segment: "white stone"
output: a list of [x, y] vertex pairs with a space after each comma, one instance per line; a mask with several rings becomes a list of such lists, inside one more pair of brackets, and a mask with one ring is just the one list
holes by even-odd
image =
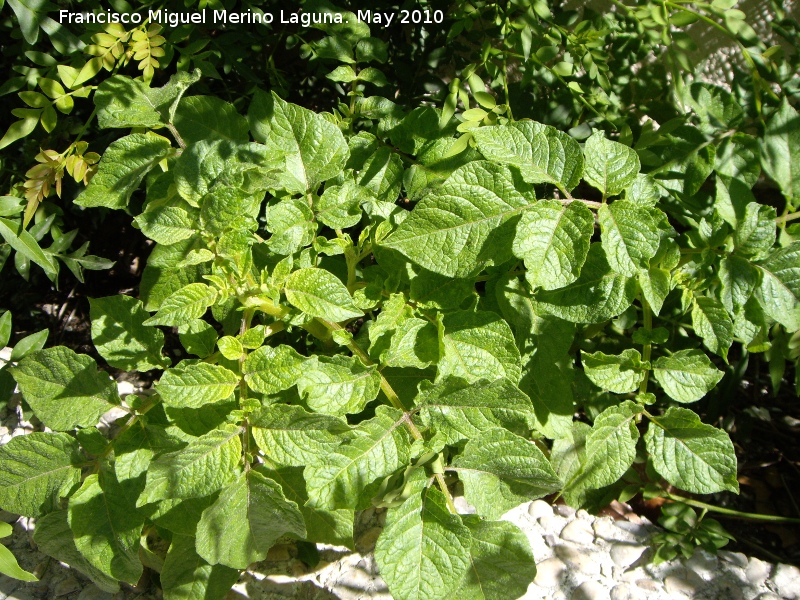
[[572, 600], [609, 600], [610, 596], [607, 588], [598, 582], [594, 581], [586, 581], [577, 588], [574, 591], [571, 597]]
[[639, 579], [634, 583], [640, 588], [645, 590], [654, 592], [658, 591], [661, 586], [660, 582], [650, 579]]
[[600, 517], [595, 520], [592, 525], [594, 531], [597, 537], [610, 542], [616, 541], [631, 542], [637, 541], [637, 538], [629, 532], [618, 527], [613, 519], [609, 517]]
[[453, 498], [454, 505], [456, 509], [459, 514], [476, 514], [476, 508], [469, 504], [463, 496], [457, 496]]
[[118, 392], [120, 396], [128, 395], [134, 393], [136, 388], [131, 382], [127, 381], [117, 381]]
[[622, 529], [643, 541], [649, 537], [650, 531], [646, 525], [625, 521], [616, 521], [616, 527]]
[[610, 555], [615, 565], [621, 568], [627, 568], [638, 560], [642, 555], [646, 549], [646, 547], [638, 544], [620, 543], [614, 543], [611, 548]]
[[593, 577], [600, 575], [600, 566], [601, 562], [598, 558], [598, 553], [585, 549], [577, 548], [564, 544], [555, 547], [555, 554], [565, 562], [568, 566], [582, 574]]
[[531, 502], [528, 508], [528, 513], [532, 518], [537, 519], [546, 516], [553, 516], [553, 507], [545, 501], [541, 500], [536, 500]]
[[781, 600], [781, 598], [774, 594], [770, 592], [765, 592], [757, 596], [755, 600]]
[[702, 579], [706, 581], [710, 581], [714, 578], [714, 574], [718, 568], [718, 561], [716, 557], [701, 549], [696, 549], [692, 557], [685, 561], [685, 566], [696, 574]]
[[765, 581], [769, 576], [772, 570], [772, 565], [757, 558], [751, 558], [745, 570], [745, 574], [747, 581], [754, 585], [759, 585]]
[[567, 505], [559, 505], [555, 507], [555, 512], [563, 517], [568, 518], [572, 518], [576, 513], [575, 509]]
[[748, 560], [747, 556], [739, 552], [735, 552], [720, 550], [717, 555], [722, 559], [727, 561], [743, 569], [747, 568], [748, 564]]
[[566, 569], [566, 565], [559, 558], [551, 558], [541, 562], [536, 565], [537, 573], [533, 583], [544, 588], [550, 588], [559, 585], [563, 574]]
[[554, 515], [548, 515], [540, 518], [538, 522], [544, 530], [547, 533], [559, 536], [567, 522], [564, 518]]
[[588, 522], [579, 518], [574, 520], [565, 526], [561, 533], [561, 538], [564, 540], [585, 545], [591, 545], [594, 541], [594, 533], [589, 522]]
[[584, 509], [579, 509], [576, 514], [577, 518], [583, 520], [588, 521], [591, 523], [594, 519], [594, 517]]
[[629, 584], [625, 583], [621, 583], [613, 587], [610, 594], [611, 600], [633, 600], [636, 596], [633, 588]]
[[105, 592], [101, 590], [93, 584], [90, 584], [82, 590], [77, 599], [78, 600], [111, 600], [113, 597], [111, 593]]
[[778, 564], [775, 569], [772, 579], [773, 586], [771, 586], [778, 595], [787, 600], [794, 600], [800, 597], [800, 570], [796, 567], [784, 564]]
[[685, 579], [671, 575], [664, 578], [664, 585], [666, 589], [671, 595], [682, 594], [690, 598], [694, 596], [695, 587]]

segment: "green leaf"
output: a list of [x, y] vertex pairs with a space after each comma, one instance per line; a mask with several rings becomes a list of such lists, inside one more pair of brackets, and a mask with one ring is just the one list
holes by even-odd
[[602, 243], [609, 264], [614, 271], [629, 277], [635, 276], [639, 269], [648, 269], [650, 259], [654, 257], [659, 248], [661, 237], [657, 225], [664, 217], [663, 213], [655, 208], [643, 207], [624, 200], [618, 200], [609, 205], [603, 204], [598, 211], [598, 219], [602, 233]]
[[578, 279], [567, 287], [551, 291], [540, 291], [535, 294], [533, 304], [536, 314], [548, 313], [565, 320], [577, 323], [600, 323], [620, 314], [630, 306], [636, 296], [637, 286], [636, 281], [610, 269], [601, 245], [594, 243], [590, 248], [585, 264]]
[[358, 165], [357, 178], [357, 183], [367, 189], [380, 200], [391, 202], [395, 202], [402, 189], [404, 172], [402, 159], [388, 147], [381, 146], [365, 160], [362, 164]]
[[174, 184], [180, 196], [192, 206], [198, 207], [201, 200], [211, 189], [215, 181], [223, 174], [225, 167], [236, 160], [237, 151], [242, 147], [227, 140], [208, 139], [200, 141], [186, 148], [175, 161], [173, 169]]
[[170, 245], [188, 238], [195, 234], [197, 227], [195, 219], [191, 217], [187, 211], [182, 208], [173, 206], [163, 206], [153, 210], [148, 210], [138, 216], [134, 220], [144, 235], [160, 244]]
[[586, 438], [586, 461], [584, 467], [585, 479], [582, 484], [597, 489], [613, 484], [630, 468], [636, 456], [636, 444], [639, 438], [639, 434], [634, 418], [644, 410], [639, 405], [629, 400], [605, 409], [595, 420], [591, 431]]
[[699, 400], [717, 384], [723, 378], [723, 373], [714, 367], [706, 355], [701, 350], [680, 350], [667, 357], [659, 357], [653, 365], [655, 378], [670, 397], [679, 402], [689, 403]]
[[156, 244], [148, 259], [140, 284], [140, 295], [146, 310], [151, 311], [156, 311], [167, 297], [186, 285], [199, 281], [202, 275], [207, 272], [207, 266], [202, 264], [194, 266], [178, 266], [193, 250], [197, 242], [197, 238], [192, 238], [167, 246]]
[[604, 197], [617, 195], [630, 186], [634, 181], [641, 168], [639, 157], [633, 149], [620, 143], [608, 140], [601, 131], [595, 131], [586, 141], [584, 145], [584, 178], [588, 183], [602, 192]]
[[347, 179], [341, 186], [327, 186], [323, 194], [315, 204], [317, 219], [324, 224], [332, 228], [346, 228], [355, 226], [360, 222], [362, 215], [362, 204], [374, 201], [374, 197], [368, 189]]
[[638, 279], [641, 290], [655, 315], [659, 315], [666, 298], [673, 286], [669, 270], [656, 267], [652, 267], [646, 270], [640, 270], [638, 274]]
[[210, 565], [198, 555], [195, 549], [195, 537], [175, 534], [172, 538], [172, 542], [166, 556], [160, 578], [165, 600], [223, 600], [231, 588], [239, 578], [240, 571], [221, 565]]
[[115, 579], [135, 585], [144, 571], [139, 559], [140, 534], [145, 520], [135, 509], [135, 495], [130, 494], [131, 486], [120, 485], [111, 470], [103, 470], [100, 475], [92, 474], [87, 477], [78, 491], [73, 494], [69, 503], [69, 524], [74, 536], [76, 548], [92, 566]]
[[309, 110], [284, 101], [274, 93], [269, 95], [257, 89], [249, 109], [248, 116], [251, 130], [256, 140], [266, 145], [270, 151], [270, 166], [280, 169], [280, 184], [287, 192], [304, 194], [316, 191], [321, 183], [338, 175], [343, 169], [349, 155], [349, 149], [340, 129], [320, 115]]
[[[31, 573], [21, 568], [18, 563], [16, 558], [6, 546], [0, 544], [0, 573], [18, 580], [29, 582], [34, 582], [39, 581], [37, 577]], [[0, 523], [0, 537], [7, 537], [11, 535], [13, 531], [13, 527], [7, 523]]]
[[292, 273], [286, 281], [284, 290], [289, 303], [310, 316], [338, 322], [360, 317], [363, 313], [354, 304], [351, 296], [347, 289], [337, 277], [327, 270], [316, 268], [303, 268]]
[[507, 126], [492, 126], [475, 128], [472, 132], [478, 148], [487, 159], [497, 163], [513, 165], [519, 168], [525, 181], [529, 183], [548, 183], [557, 184], [569, 190], [573, 189], [580, 181], [584, 166], [584, 158], [578, 143], [568, 135], [552, 127], [532, 121], [517, 121]]
[[[43, 251], [34, 237], [28, 231], [20, 230], [19, 223], [4, 218], [0, 218], [0, 235], [13, 249], [26, 258], [40, 266], [51, 280], [55, 280], [58, 273], [58, 266], [52, 255]], [[19, 230], [19, 234], [15, 233]]]
[[267, 228], [272, 234], [268, 241], [271, 251], [284, 255], [292, 254], [311, 244], [317, 232], [317, 225], [314, 221], [314, 214], [306, 201], [298, 198], [284, 198], [275, 204], [268, 206], [266, 212]]
[[43, 433], [35, 432], [27, 435], [15, 437], [0, 447], [0, 507], [7, 511], [29, 517], [38, 517], [58, 507], [60, 496], [66, 496], [72, 487], [80, 481], [80, 470], [71, 464], [78, 461], [78, 443], [70, 436], [63, 433]]
[[335, 416], [358, 413], [364, 409], [367, 403], [375, 399], [380, 389], [380, 376], [375, 365], [365, 366], [357, 357], [337, 356], [327, 357], [321, 356], [308, 360], [303, 366], [301, 376], [297, 382], [298, 390], [312, 411]]
[[560, 489], [563, 485], [540, 449], [533, 443], [504, 429], [497, 428], [486, 431], [470, 439], [467, 443], [462, 454], [453, 460], [452, 467], [464, 485], [465, 499], [477, 509], [479, 515], [489, 519], [497, 519], [509, 510], [524, 502], [547, 495]]
[[246, 118], [240, 115], [232, 104], [213, 96], [192, 96], [184, 99], [177, 105], [174, 116], [174, 125], [187, 145], [196, 143], [206, 139], [223, 139], [244, 143], [249, 142], [249, 128]]
[[29, 114], [24, 118], [11, 124], [8, 128], [3, 136], [0, 140], [0, 149], [4, 148], [16, 141], [29, 135], [36, 127], [39, 122], [39, 111], [32, 111], [34, 114]]
[[0, 318], [0, 346], [5, 347], [9, 342], [12, 331], [12, 314], [10, 310], [6, 310]]
[[417, 318], [408, 318], [399, 325], [391, 337], [388, 349], [380, 353], [380, 361], [382, 365], [390, 367], [410, 367], [423, 369], [438, 361], [438, 332], [436, 326], [429, 321]]
[[738, 253], [755, 259], [764, 258], [776, 241], [776, 212], [774, 207], [751, 202], [746, 205], [744, 214], [737, 224], [734, 239]]
[[155, 388], [166, 406], [180, 408], [184, 407], [199, 408], [207, 404], [218, 402], [230, 397], [239, 384], [239, 375], [219, 365], [204, 363], [197, 363], [176, 367], [165, 371]]
[[800, 330], [800, 267], [800, 243], [795, 243], [787, 247], [775, 251], [763, 262], [758, 265], [761, 275], [761, 279], [757, 292], [765, 313], [774, 320], [783, 325], [790, 331]]
[[581, 359], [585, 374], [594, 384], [603, 389], [619, 394], [624, 394], [632, 392], [638, 388], [644, 378], [645, 371], [641, 363], [641, 355], [636, 349], [625, 349], [618, 355], [608, 355], [602, 352], [590, 354], [581, 351]]
[[741, 123], [743, 115], [743, 109], [731, 93], [718, 86], [703, 82], [696, 82], [690, 86], [687, 98], [689, 104], [700, 119], [703, 126], [700, 128], [712, 133], [718, 130], [726, 131], [737, 128]]
[[146, 174], [171, 152], [171, 145], [168, 139], [151, 132], [142, 134], [136, 133], [112, 142], [103, 154], [98, 170], [88, 186], [75, 200], [76, 204], [86, 207], [96, 207], [100, 206], [117, 209], [125, 209], [132, 194], [139, 186]]
[[738, 493], [739, 489], [737, 478], [737, 462], [734, 447], [729, 437], [724, 431], [703, 423], [693, 411], [678, 407], [672, 407], [662, 416], [650, 417], [651, 422], [645, 435], [645, 443], [656, 470], [671, 484], [690, 493], [709, 494], [726, 490]]
[[218, 294], [214, 288], [202, 283], [192, 283], [178, 290], [167, 297], [162, 303], [156, 314], [143, 323], [147, 326], [159, 325], [176, 326], [183, 325], [204, 315], [207, 309], [216, 301]]
[[429, 488], [421, 493], [415, 493], [399, 507], [390, 509], [387, 514], [386, 526], [376, 545], [375, 558], [382, 577], [386, 582], [393, 597], [409, 600], [435, 600], [452, 598], [470, 565], [471, 534], [468, 528], [464, 526], [459, 516], [448, 512], [443, 494], [437, 488]]
[[195, 319], [184, 324], [179, 327], [179, 339], [186, 351], [199, 357], [204, 358], [212, 354], [215, 350], [218, 334], [212, 325], [200, 319]]
[[788, 99], [784, 98], [779, 108], [769, 119], [766, 125], [764, 137], [761, 143], [761, 163], [765, 171], [778, 185], [791, 204], [800, 197], [800, 115], [790, 104]]
[[720, 297], [723, 305], [729, 313], [736, 313], [747, 303], [758, 283], [759, 275], [757, 268], [747, 260], [736, 255], [729, 255], [721, 260], [719, 269], [720, 287]]
[[361, 510], [367, 507], [380, 486], [383, 479], [409, 463], [411, 447], [410, 435], [403, 425], [404, 417], [401, 411], [384, 406], [378, 406], [375, 417], [357, 425], [352, 431], [353, 436], [350, 442], [339, 446], [323, 457], [319, 457], [306, 467], [305, 473], [308, 489], [310, 506], [327, 510], [346, 508]]
[[520, 355], [511, 330], [507, 322], [495, 313], [485, 311], [479, 312], [459, 311], [445, 315], [443, 320], [442, 353], [437, 372], [437, 382], [449, 377], [459, 377], [469, 382], [474, 382], [484, 378], [491, 381], [505, 377], [514, 383], [519, 383], [522, 373]]
[[143, 325], [144, 321], [149, 318], [149, 314], [145, 311], [140, 300], [125, 295], [119, 295], [95, 299], [89, 298], [92, 340], [98, 352], [111, 366], [128, 371], [145, 371], [167, 367], [170, 363], [168, 359], [162, 355], [164, 336], [160, 330]]
[[67, 431], [77, 427], [90, 427], [96, 425], [102, 415], [120, 402], [115, 382], [106, 374], [99, 371], [95, 362], [90, 356], [77, 354], [69, 348], [59, 346], [39, 351], [24, 358], [11, 372], [18, 384], [22, 394], [42, 423], [56, 431]]
[[10, 355], [9, 360], [13, 362], [18, 361], [27, 356], [42, 349], [46, 343], [49, 333], [49, 329], [44, 329], [40, 331], [26, 336], [16, 343]]
[[239, 569], [246, 569], [250, 564], [265, 559], [269, 548], [283, 535], [292, 534], [304, 539], [306, 535], [304, 520], [296, 504], [286, 499], [280, 486], [256, 468], [238, 476], [223, 489], [215, 503], [205, 510], [198, 525], [196, 545], [197, 553], [211, 564], [220, 564]]
[[78, 550], [75, 544], [74, 535], [69, 526], [67, 510], [61, 510], [47, 514], [41, 518], [37, 519], [34, 534], [34, 538], [39, 550], [56, 559], [85, 574], [102, 590], [111, 594], [119, 592], [119, 585], [115, 579], [107, 575], [92, 565]]
[[724, 306], [716, 299], [705, 296], [695, 296], [692, 311], [692, 321], [695, 333], [702, 338], [705, 346], [711, 351], [719, 355], [727, 362], [727, 354], [733, 340], [733, 324]]
[[183, 449], [162, 455], [152, 462], [148, 471], [146, 485], [137, 502], [139, 506], [169, 498], [185, 499], [203, 497], [221, 489], [238, 474], [242, 451], [239, 427], [227, 426], [219, 429], [214, 429], [196, 439]]
[[452, 596], [461, 600], [504, 600], [523, 596], [536, 574], [536, 566], [530, 542], [525, 534], [514, 524], [503, 521], [485, 521], [474, 515], [463, 515], [462, 520], [471, 532], [472, 538], [470, 549], [471, 564], [458, 591]]
[[515, 217], [534, 200], [533, 188], [521, 181], [508, 167], [494, 165], [484, 161], [476, 161], [457, 169], [443, 184], [420, 201], [397, 229], [382, 242], [384, 246], [395, 249], [420, 266], [445, 276], [461, 278], [473, 276], [489, 264], [501, 264], [512, 258], [511, 247], [514, 239]]
[[527, 434], [533, 409], [530, 399], [518, 388], [507, 379], [499, 379], [492, 382], [480, 381], [467, 386], [459, 380], [448, 380], [427, 389], [416, 398], [424, 425], [432, 426], [447, 444], [455, 445], [464, 440], [468, 440], [487, 430], [501, 426], [516, 433]]
[[323, 458], [342, 442], [343, 437], [350, 429], [344, 420], [329, 416], [305, 411], [302, 407], [282, 404], [275, 404], [266, 407], [251, 420], [252, 434], [258, 446], [270, 461], [280, 466], [303, 466]]
[[548, 290], [558, 289], [570, 284], [576, 280], [586, 259], [594, 229], [594, 218], [590, 210], [581, 202], [573, 202], [565, 206], [555, 200], [543, 200], [535, 204], [528, 210], [524, 212], [519, 222], [513, 245], [514, 254], [525, 261], [527, 279], [532, 287]]
[[299, 354], [289, 346], [281, 345], [276, 347], [264, 346], [249, 354], [243, 365], [243, 373], [248, 386], [255, 391], [266, 394], [274, 394], [290, 388], [295, 385], [302, 374], [302, 368], [307, 359]]

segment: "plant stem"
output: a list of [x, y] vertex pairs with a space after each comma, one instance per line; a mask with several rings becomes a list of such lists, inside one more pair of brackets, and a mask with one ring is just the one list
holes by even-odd
[[766, 515], [754, 513], [748, 513], [716, 506], [700, 501], [688, 498], [668, 492], [665, 493], [666, 497], [677, 502], [681, 502], [692, 506], [728, 516], [743, 519], [773, 522], [793, 523], [800, 524], [800, 518], [783, 517], [775, 515]]
[[[643, 312], [643, 321], [644, 329], [649, 333], [652, 329], [652, 313], [648, 303], [644, 296], [644, 294], [640, 292], [640, 301]], [[652, 346], [650, 342], [648, 342], [643, 345], [642, 360], [645, 363], [649, 362], [651, 357], [651, 350]], [[646, 393], [650, 371], [648, 368], [644, 373], [644, 377], [640, 385], [639, 391], [640, 395]]]

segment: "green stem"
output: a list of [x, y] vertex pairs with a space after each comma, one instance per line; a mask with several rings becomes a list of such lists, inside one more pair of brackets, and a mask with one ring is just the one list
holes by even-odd
[[[647, 301], [644, 296], [644, 294], [640, 292], [640, 301], [643, 312], [643, 320], [644, 328], [649, 334], [652, 329], [652, 312]], [[650, 362], [652, 345], [648, 342], [643, 345], [642, 358], [643, 362], [646, 363]], [[640, 385], [639, 393], [642, 394], [646, 393], [650, 371], [648, 368], [645, 372], [644, 377]]]
[[795, 213], [786, 214], [776, 218], [776, 224], [780, 226], [790, 221], [800, 218], [800, 211]]
[[800, 518], [783, 517], [775, 515], [768, 515], [743, 512], [731, 509], [720, 507], [696, 500], [668, 492], [665, 493], [666, 497], [674, 501], [679, 502], [716, 513], [742, 519], [786, 523], [791, 523], [800, 524]]

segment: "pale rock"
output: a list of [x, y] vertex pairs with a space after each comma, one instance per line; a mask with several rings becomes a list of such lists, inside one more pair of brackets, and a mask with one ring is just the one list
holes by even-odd
[[469, 504], [463, 496], [457, 496], [453, 498], [453, 502], [456, 509], [459, 514], [476, 514], [476, 508]]
[[782, 600], [781, 598], [774, 594], [770, 592], [765, 592], [757, 596], [755, 600]]
[[585, 521], [589, 521], [591, 523], [594, 519], [594, 517], [584, 509], [579, 509], [576, 513], [577, 518]]
[[528, 514], [534, 519], [538, 519], [545, 516], [553, 516], [553, 509], [551, 505], [546, 502], [542, 500], [536, 500], [531, 502], [528, 508]]
[[576, 513], [575, 509], [567, 505], [559, 505], [555, 507], [556, 513], [566, 518], [571, 519]]
[[672, 595], [682, 594], [690, 598], [694, 597], [695, 588], [689, 581], [683, 578], [672, 575], [668, 575], [664, 580], [664, 585], [667, 591]]
[[622, 543], [613, 543], [610, 551], [610, 555], [615, 565], [621, 568], [627, 568], [638, 560], [642, 555], [647, 547], [638, 544]]
[[124, 396], [129, 395], [134, 393], [136, 388], [131, 382], [127, 381], [117, 381], [118, 392], [120, 396]]
[[646, 524], [635, 523], [628, 521], [621, 520], [616, 522], [616, 527], [617, 527], [631, 534], [639, 539], [645, 539], [649, 537], [650, 531]]
[[600, 517], [593, 522], [593, 529], [597, 537], [610, 542], [616, 541], [629, 542], [637, 541], [637, 538], [629, 532], [618, 527], [611, 517]]
[[784, 564], [778, 564], [775, 569], [772, 579], [774, 586], [774, 590], [778, 595], [786, 600], [794, 600], [800, 597], [800, 570], [796, 567]]
[[590, 523], [582, 519], [577, 518], [566, 525], [560, 534], [563, 540], [585, 545], [592, 545], [594, 541], [594, 533]]
[[112, 594], [101, 590], [93, 584], [90, 584], [82, 590], [76, 600], [110, 600], [114, 597]]
[[554, 557], [543, 561], [536, 565], [537, 572], [534, 581], [535, 584], [541, 587], [546, 588], [554, 587], [560, 583], [563, 574], [566, 569], [566, 565], [559, 559]]
[[601, 565], [601, 576], [609, 578], [613, 578], [614, 571], [614, 567], [609, 563], [604, 561]]
[[636, 596], [634, 589], [630, 585], [626, 583], [621, 583], [613, 587], [610, 594], [611, 600], [634, 600]]
[[555, 548], [555, 554], [561, 559], [570, 567], [585, 575], [592, 576], [600, 576], [600, 561], [595, 552], [585, 550], [576, 548], [566, 545], [560, 545]]
[[544, 530], [549, 533], [558, 536], [564, 528], [567, 522], [565, 519], [555, 515], [550, 515], [539, 518], [539, 523]]
[[706, 581], [712, 580], [718, 568], [718, 561], [716, 557], [701, 549], [696, 549], [692, 557], [685, 561], [685, 566], [696, 574], [702, 579]]
[[383, 529], [379, 527], [371, 527], [361, 534], [355, 542], [356, 549], [359, 553], [364, 554], [371, 552], [374, 548], [377, 540]]
[[735, 565], [743, 569], [746, 569], [748, 565], [748, 560], [747, 556], [739, 552], [735, 552], [720, 550], [717, 555], [722, 559]]
[[765, 581], [769, 576], [772, 570], [772, 565], [757, 558], [751, 558], [745, 570], [745, 574], [747, 581], [754, 585], [759, 585]]
[[344, 570], [336, 580], [337, 592], [348, 590], [353, 594], [353, 598], [360, 598], [364, 592], [371, 590], [374, 586], [372, 575], [361, 569], [355, 568], [351, 568]]
[[559, 544], [560, 541], [561, 540], [552, 534], [546, 534], [543, 538], [547, 546], [551, 547], [552, 548]]
[[651, 579], [639, 579], [635, 582], [638, 587], [645, 590], [654, 592], [658, 591], [661, 586], [660, 583]]
[[79, 581], [73, 577], [69, 577], [61, 581], [54, 586], [53, 592], [55, 597], [65, 596], [80, 589], [81, 586]]
[[572, 600], [609, 600], [610, 598], [609, 592], [605, 586], [595, 581], [586, 581], [575, 589], [571, 597]]

